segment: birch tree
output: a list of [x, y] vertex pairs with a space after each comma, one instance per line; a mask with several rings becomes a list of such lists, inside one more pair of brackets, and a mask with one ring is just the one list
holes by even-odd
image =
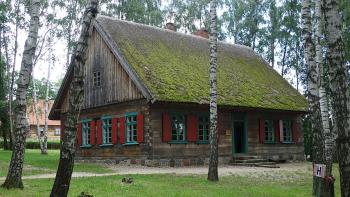
[[[47, 72], [46, 87], [45, 104], [45, 110], [44, 114], [45, 120], [45, 125], [43, 133], [43, 146], [44, 154], [47, 154], [47, 142], [48, 136], [47, 138], [48, 128], [48, 115], [49, 101], [50, 83], [50, 78], [51, 68], [54, 61], [52, 50], [50, 47], [49, 52], [48, 68]], [[49, 46], [52, 46], [52, 41], [50, 37], [48, 41], [49, 42]]]
[[335, 126], [337, 129], [337, 137], [336, 142], [339, 166], [340, 177], [341, 195], [343, 197], [350, 197], [350, 133], [349, 114], [350, 110], [348, 104], [349, 95], [347, 91], [348, 75], [345, 63], [345, 49], [342, 37], [342, 22], [339, 9], [338, 2], [337, 0], [324, 0], [324, 6], [326, 38], [328, 48], [327, 61], [328, 59], [329, 69], [330, 93], [332, 100], [332, 104]]
[[[312, 147], [313, 157], [313, 162], [319, 164], [323, 164], [324, 142], [323, 144], [322, 125], [320, 107], [319, 103], [318, 84], [318, 76], [319, 76], [314, 57], [315, 55], [315, 50], [314, 43], [312, 39], [311, 11], [311, 0], [302, 0], [302, 21], [303, 31], [304, 52], [305, 64], [308, 70], [307, 73], [307, 89], [309, 109], [311, 122], [313, 143]], [[322, 178], [314, 177], [313, 180], [313, 194], [319, 196], [322, 186]]]
[[44, 154], [43, 145], [41, 139], [41, 134], [40, 127], [39, 116], [38, 112], [39, 113], [37, 106], [38, 102], [37, 101], [37, 92], [36, 83], [34, 78], [32, 74], [32, 80], [33, 88], [32, 93], [33, 91], [32, 98], [33, 101], [32, 106], [35, 117], [36, 123], [37, 134], [38, 140], [40, 147], [41, 153]]
[[328, 104], [326, 90], [327, 84], [324, 79], [324, 70], [322, 48], [322, 38], [323, 24], [322, 9], [321, 11], [322, 4], [322, 0], [316, 0], [315, 4], [316, 28], [315, 34], [316, 46], [316, 68], [317, 66], [319, 76], [318, 77], [319, 83], [318, 81], [319, 90], [320, 106], [322, 123], [324, 140], [324, 164], [326, 164], [326, 175], [327, 177], [322, 188], [321, 194], [320, 196], [330, 197], [334, 197], [334, 182], [332, 177], [333, 151], [333, 137], [330, 129], [329, 122], [330, 122]]
[[216, 7], [217, 1], [215, 0], [210, 1], [210, 11], [211, 23], [210, 28], [211, 26], [210, 39], [210, 67], [209, 71], [210, 75], [210, 129], [210, 156], [209, 161], [208, 180], [213, 181], [218, 181], [218, 142], [217, 137], [218, 139], [217, 118], [217, 61], [217, 18]]
[[16, 104], [16, 115], [15, 113], [16, 121], [16, 128], [15, 132], [14, 145], [10, 164], [5, 182], [2, 185], [2, 187], [9, 188], [23, 188], [22, 177], [23, 164], [25, 148], [26, 135], [28, 130], [29, 130], [26, 118], [26, 109], [27, 105], [26, 98], [27, 89], [31, 78], [32, 66], [37, 44], [39, 24], [39, 18], [40, 0], [33, 0], [30, 7], [31, 15], [30, 24], [27, 38], [25, 42], [21, 65], [20, 73], [19, 77], [17, 81]]
[[84, 99], [84, 73], [85, 59], [86, 51], [88, 47], [89, 32], [91, 27], [91, 24], [98, 12], [98, 0], [91, 0], [85, 11], [83, 16], [81, 33], [78, 41], [76, 50], [72, 57], [69, 67], [73, 69], [73, 78], [71, 84], [69, 88], [68, 109], [66, 116], [66, 119], [64, 127], [63, 140], [61, 144], [60, 160], [56, 175], [54, 184], [52, 188], [50, 196], [55, 197], [62, 197], [67, 196], [74, 165], [74, 161], [76, 146], [76, 125]]

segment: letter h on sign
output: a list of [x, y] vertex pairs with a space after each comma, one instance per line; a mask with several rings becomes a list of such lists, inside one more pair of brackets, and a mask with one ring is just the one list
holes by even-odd
[[313, 174], [314, 176], [324, 178], [325, 176], [326, 165], [322, 164], [314, 164], [313, 169]]

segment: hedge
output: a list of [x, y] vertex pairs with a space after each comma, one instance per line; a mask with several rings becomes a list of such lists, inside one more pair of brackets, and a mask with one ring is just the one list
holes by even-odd
[[[40, 149], [40, 147], [39, 142], [31, 141], [27, 142], [26, 143], [26, 149]], [[47, 148], [50, 149], [60, 149], [60, 143], [59, 141], [55, 142], [49, 142], [51, 141], [47, 142]], [[0, 148], [3, 148], [3, 141], [0, 141]]]

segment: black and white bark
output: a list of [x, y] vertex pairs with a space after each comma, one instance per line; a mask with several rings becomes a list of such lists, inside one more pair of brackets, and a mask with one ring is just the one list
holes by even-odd
[[[47, 148], [48, 130], [48, 117], [49, 99], [50, 83], [50, 79], [51, 67], [53, 63], [53, 57], [52, 48], [50, 48], [49, 51], [49, 58], [47, 74], [46, 85], [45, 105], [45, 110], [44, 114], [45, 120], [45, 124], [43, 132], [43, 139], [42, 137], [43, 144], [43, 148], [44, 152], [41, 153], [43, 154], [47, 154]], [[49, 41], [49, 46], [52, 46], [52, 43], [50, 38]]]
[[36, 127], [38, 140], [40, 147], [41, 153], [43, 153], [43, 146], [41, 138], [41, 134], [39, 118], [39, 111], [37, 106], [38, 104], [37, 100], [37, 96], [36, 91], [37, 91], [36, 86], [35, 79], [34, 81], [34, 76], [32, 76], [33, 89], [33, 93], [32, 97], [33, 101], [33, 105], [32, 106], [35, 117], [36, 123]]
[[66, 115], [66, 119], [64, 127], [63, 139], [62, 141], [61, 148], [59, 165], [58, 167], [54, 184], [52, 188], [50, 196], [55, 197], [62, 197], [67, 196], [69, 189], [71, 177], [73, 170], [76, 145], [76, 125], [80, 112], [81, 108], [83, 104], [84, 94], [84, 69], [86, 57], [86, 53], [88, 46], [88, 40], [90, 36], [90, 30], [92, 26], [91, 24], [98, 12], [98, 0], [91, 0], [84, 13], [82, 21], [81, 33], [78, 41], [76, 50], [73, 55], [69, 66], [73, 69], [73, 78], [71, 84], [69, 88], [69, 94], [68, 111]]
[[209, 68], [210, 76], [210, 133], [210, 156], [209, 161], [208, 180], [213, 181], [218, 181], [218, 142], [217, 137], [218, 139], [217, 118], [217, 18], [216, 7], [217, 3], [216, 0], [212, 0], [210, 3], [210, 10], [211, 22], [210, 26], [211, 30], [210, 35], [210, 70]]
[[320, 0], [316, 0], [315, 4], [316, 28], [315, 34], [316, 46], [316, 65], [319, 74], [318, 79], [319, 93], [320, 101], [319, 99], [320, 104], [322, 124], [324, 140], [324, 157], [323, 159], [326, 166], [326, 180], [329, 180], [324, 182], [320, 196], [330, 197], [334, 197], [334, 183], [332, 180], [333, 148], [333, 137], [330, 128], [329, 121], [330, 123], [328, 104], [326, 90], [327, 85], [324, 79], [324, 70], [322, 48], [322, 37], [323, 39], [322, 33], [324, 28], [324, 24], [323, 20], [322, 11], [323, 2]]
[[27, 103], [26, 98], [28, 86], [31, 78], [31, 74], [33, 65], [33, 61], [36, 49], [38, 36], [39, 21], [40, 0], [33, 0], [31, 6], [30, 5], [31, 16], [28, 36], [25, 42], [20, 71], [18, 80], [17, 80], [16, 103], [15, 114], [16, 126], [14, 138], [14, 145], [10, 164], [5, 182], [2, 185], [2, 187], [9, 188], [23, 188], [22, 178], [23, 162], [24, 158], [25, 146], [26, 135], [29, 129], [27, 121], [26, 116]]
[[340, 177], [341, 195], [343, 197], [350, 197], [350, 134], [349, 113], [350, 111], [348, 103], [349, 96], [347, 90], [348, 75], [345, 60], [345, 50], [342, 38], [342, 22], [338, 2], [337, 0], [324, 0], [324, 6], [326, 38], [328, 49], [327, 57], [329, 68], [330, 94], [332, 103], [335, 127], [337, 128], [337, 137], [336, 142], [339, 166]]
[[[313, 163], [321, 164], [323, 163], [324, 145], [323, 140], [324, 140], [322, 128], [322, 124], [320, 106], [319, 102], [318, 77], [319, 76], [318, 71], [314, 57], [315, 57], [315, 46], [312, 37], [311, 11], [311, 0], [302, 0], [302, 31], [303, 37], [305, 65], [307, 69], [307, 87], [309, 110], [310, 115], [312, 130], [312, 134], [313, 142], [312, 147]], [[313, 177], [313, 194], [317, 196], [320, 195], [323, 183], [323, 178]]]

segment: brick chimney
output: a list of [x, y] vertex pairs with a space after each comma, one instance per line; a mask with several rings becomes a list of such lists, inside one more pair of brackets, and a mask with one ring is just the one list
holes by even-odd
[[166, 23], [165, 29], [172, 30], [170, 31], [175, 31], [176, 33], [176, 27], [174, 23], [170, 22]]
[[206, 29], [202, 28], [202, 29], [196, 31], [191, 34], [202, 37], [208, 39], [209, 37], [209, 33]]

